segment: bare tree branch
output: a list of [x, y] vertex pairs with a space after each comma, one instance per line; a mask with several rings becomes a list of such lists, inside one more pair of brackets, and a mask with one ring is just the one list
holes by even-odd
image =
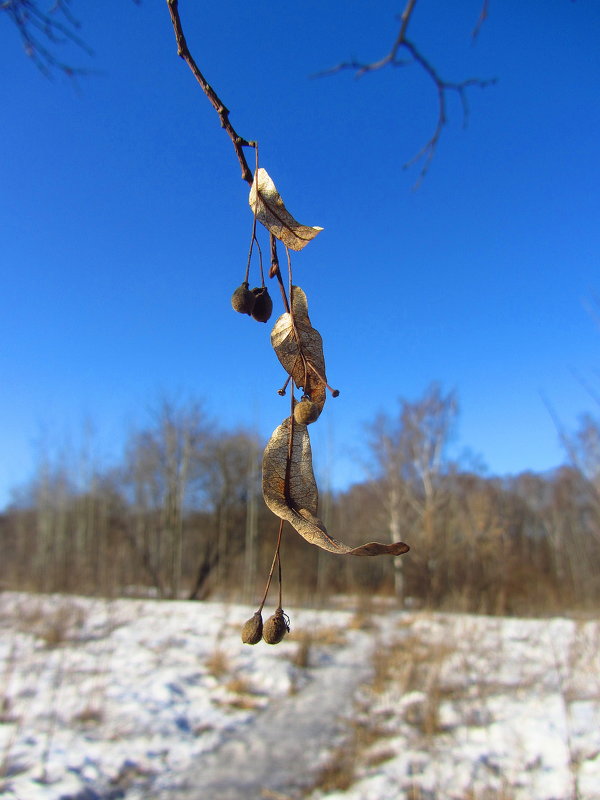
[[[442, 78], [432, 64], [422, 53], [412, 40], [407, 38], [407, 31], [417, 0], [408, 0], [401, 17], [399, 33], [388, 54], [376, 61], [368, 63], [355, 61], [343, 62], [323, 72], [318, 73], [317, 77], [329, 75], [348, 70], [354, 71], [357, 78], [374, 71], [387, 67], [404, 67], [415, 63], [419, 65], [435, 85], [438, 98], [438, 118], [433, 134], [421, 149], [403, 165], [405, 169], [422, 160], [423, 164], [417, 184], [421, 181], [428, 171], [444, 127], [447, 122], [447, 96], [450, 91], [456, 93], [460, 99], [463, 111], [463, 126], [467, 125], [468, 117], [467, 89], [477, 86], [484, 88], [496, 83], [497, 78], [487, 79], [471, 78], [458, 82], [448, 81]], [[479, 28], [487, 13], [487, 0], [485, 0], [480, 17]], [[410, 56], [409, 60], [400, 58], [400, 51], [406, 51]], [[477, 25], [473, 35], [478, 31]]]
[[253, 178], [253, 174], [249, 167], [243, 151], [244, 147], [257, 147], [257, 142], [249, 141], [239, 136], [229, 121], [229, 111], [220, 99], [210, 84], [206, 80], [189, 51], [182, 27], [178, 9], [178, 0], [167, 0], [169, 11], [175, 34], [178, 50], [178, 54], [187, 64], [207, 97], [217, 112], [222, 126], [232, 141], [242, 172], [241, 178], [251, 185]]
[[479, 34], [480, 31], [489, 14], [489, 0], [483, 0], [483, 3], [479, 17], [474, 28], [472, 32], [472, 37], [474, 41]]
[[93, 55], [93, 51], [78, 34], [80, 23], [72, 14], [69, 5], [69, 0], [55, 0], [46, 11], [38, 0], [3, 0], [0, 4], [0, 13], [4, 12], [15, 26], [22, 40], [25, 52], [46, 77], [50, 77], [55, 69], [71, 78], [80, 75], [89, 73], [90, 69], [75, 67], [65, 62], [55, 54], [55, 49], [64, 45], [73, 44], [88, 55]]

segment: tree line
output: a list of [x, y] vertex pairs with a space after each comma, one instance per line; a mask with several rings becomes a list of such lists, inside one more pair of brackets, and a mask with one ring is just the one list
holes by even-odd
[[[390, 594], [404, 605], [493, 613], [537, 613], [597, 605], [600, 593], [600, 424], [588, 415], [572, 437], [564, 437], [568, 458], [565, 465], [549, 474], [525, 473], [509, 478], [491, 477], [449, 459], [447, 449], [458, 419], [457, 396], [433, 383], [417, 401], [400, 400], [398, 413], [381, 415], [368, 427], [369, 477], [345, 491], [320, 495], [320, 514], [329, 529], [351, 544], [369, 540], [409, 542], [412, 552], [398, 559], [354, 559], [332, 555], [306, 544], [291, 528], [285, 532], [282, 559], [288, 596], [299, 603], [324, 602], [334, 593]], [[0, 589], [203, 599], [214, 597], [250, 602], [256, 597], [277, 535], [278, 521], [264, 505], [261, 492], [262, 442], [250, 431], [218, 431], [198, 401], [176, 404], [164, 400], [146, 426], [128, 435], [118, 465], [99, 469], [84, 452], [77, 458], [42, 457], [31, 482], [14, 490], [14, 500], [0, 517]]]

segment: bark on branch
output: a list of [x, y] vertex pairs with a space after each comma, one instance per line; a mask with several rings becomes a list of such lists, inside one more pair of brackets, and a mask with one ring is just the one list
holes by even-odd
[[250, 169], [243, 151], [244, 147], [256, 147], [258, 143], [242, 138], [234, 129], [229, 119], [229, 111], [201, 72], [190, 52], [184, 34], [178, 8], [178, 0], [167, 0], [169, 11], [175, 34], [179, 56], [186, 62], [202, 89], [204, 93], [218, 114], [221, 125], [231, 140], [241, 168], [241, 176], [248, 184], [252, 185], [253, 174]]

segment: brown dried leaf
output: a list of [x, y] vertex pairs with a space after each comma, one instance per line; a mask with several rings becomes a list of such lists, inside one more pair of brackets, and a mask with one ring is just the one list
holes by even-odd
[[317, 517], [318, 492], [312, 466], [312, 454], [307, 426], [294, 423], [291, 455], [289, 448], [291, 418], [287, 418], [274, 432], [265, 449], [263, 459], [263, 496], [268, 507], [277, 516], [287, 521], [309, 542], [323, 549], [334, 553], [361, 556], [372, 556], [384, 554], [401, 555], [409, 550], [409, 546], [401, 542], [388, 545], [372, 542], [352, 548], [330, 536], [321, 520]]
[[276, 238], [280, 240], [289, 248], [295, 251], [300, 251], [323, 229], [319, 227], [312, 227], [299, 224], [287, 210], [272, 180], [264, 168], [259, 168], [255, 174], [249, 197], [249, 203], [256, 217]]
[[293, 314], [285, 313], [278, 318], [271, 333], [271, 343], [279, 360], [294, 382], [316, 405], [320, 414], [326, 400], [325, 367], [321, 334], [312, 327], [309, 319], [306, 295], [300, 287], [292, 286], [291, 299]]

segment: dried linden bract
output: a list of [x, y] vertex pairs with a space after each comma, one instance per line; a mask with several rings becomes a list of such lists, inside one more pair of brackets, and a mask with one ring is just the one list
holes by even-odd
[[261, 640], [263, 633], [263, 622], [261, 612], [256, 612], [250, 619], [245, 622], [242, 628], [241, 637], [244, 644], [255, 645]]
[[251, 315], [253, 312], [255, 304], [255, 294], [249, 290], [247, 282], [243, 282], [234, 292], [231, 298], [231, 305], [236, 312]]

